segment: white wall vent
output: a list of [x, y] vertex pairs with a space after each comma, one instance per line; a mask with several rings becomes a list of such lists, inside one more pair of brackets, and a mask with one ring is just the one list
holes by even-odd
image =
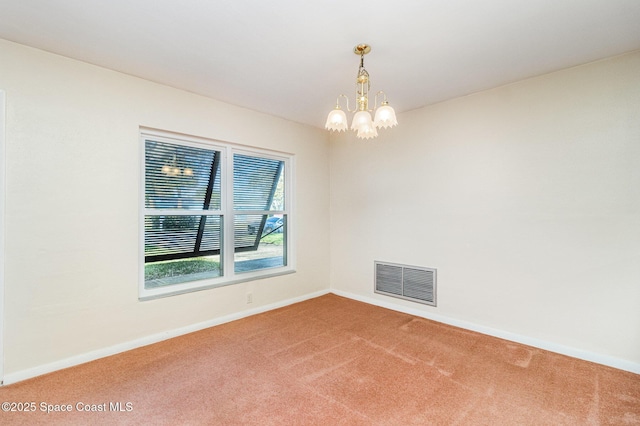
[[420, 267], [404, 265], [375, 261], [375, 293], [383, 294], [395, 297], [429, 305], [436, 306], [436, 269], [432, 268]]

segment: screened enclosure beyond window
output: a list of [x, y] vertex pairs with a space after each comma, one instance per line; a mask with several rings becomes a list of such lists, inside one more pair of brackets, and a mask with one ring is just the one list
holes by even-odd
[[199, 141], [169, 139], [156, 135], [143, 134], [144, 168], [144, 276], [141, 296], [150, 296], [227, 284], [234, 281], [266, 275], [261, 273], [286, 268], [288, 264], [290, 214], [287, 208], [290, 198], [287, 181], [290, 158], [217, 144], [208, 145]]

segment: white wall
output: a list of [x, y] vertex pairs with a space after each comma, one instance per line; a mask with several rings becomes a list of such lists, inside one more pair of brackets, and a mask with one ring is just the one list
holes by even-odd
[[[64, 366], [65, 360], [91, 353], [162, 333], [292, 299], [328, 289], [329, 148], [327, 134], [322, 131], [48, 53], [0, 40], [0, 89], [6, 91], [6, 238], [5, 375], [19, 378], [47, 365]], [[297, 273], [269, 279], [144, 302], [138, 302], [138, 231], [140, 162], [139, 155], [139, 125], [292, 153], [297, 164]], [[253, 291], [253, 305], [246, 305], [246, 291]]]
[[399, 115], [399, 127], [381, 132], [382, 136], [372, 141], [358, 141], [352, 135], [331, 137], [331, 289], [379, 302], [391, 299], [373, 293], [373, 261], [378, 260], [438, 268], [438, 306], [434, 308], [393, 299], [396, 304], [476, 326], [593, 354], [640, 367], [640, 52], [634, 53], [531, 79]]

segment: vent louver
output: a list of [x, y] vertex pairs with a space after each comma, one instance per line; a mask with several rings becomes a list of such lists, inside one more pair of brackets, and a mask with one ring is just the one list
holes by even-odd
[[432, 306], [436, 306], [436, 269], [423, 267], [411, 266], [375, 261], [375, 292]]

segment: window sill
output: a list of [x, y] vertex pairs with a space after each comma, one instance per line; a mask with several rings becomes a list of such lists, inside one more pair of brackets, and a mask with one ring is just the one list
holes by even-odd
[[196, 287], [182, 288], [177, 288], [174, 290], [163, 291], [162, 293], [153, 292], [155, 289], [163, 287], [157, 287], [146, 291], [154, 294], [139, 295], [138, 300], [141, 301], [147, 301], [172, 296], [200, 291], [246, 282], [259, 280], [278, 276], [292, 274], [296, 272], [296, 269], [284, 267], [286, 268], [278, 268], [268, 272], [262, 270], [257, 273], [242, 273], [229, 280], [213, 282], [209, 284], [204, 283]]

